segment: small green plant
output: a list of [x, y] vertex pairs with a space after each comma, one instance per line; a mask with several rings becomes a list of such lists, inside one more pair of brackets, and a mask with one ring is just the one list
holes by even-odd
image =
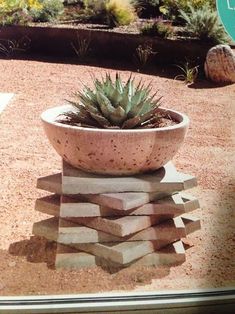
[[50, 22], [55, 20], [62, 14], [64, 9], [63, 0], [41, 0], [42, 7], [37, 9], [33, 9], [32, 8], [31, 13], [35, 22]]
[[72, 42], [71, 44], [77, 56], [80, 61], [84, 61], [88, 54], [89, 53], [91, 40], [90, 36], [86, 38], [82, 37], [79, 36], [77, 32], [77, 38], [76, 42]]
[[140, 30], [140, 32], [144, 35], [154, 37], [152, 36], [157, 36], [163, 38], [168, 38], [173, 36], [174, 30], [171, 24], [162, 22], [161, 20], [157, 20], [149, 22], [148, 22], [143, 25]]
[[181, 70], [182, 74], [176, 76], [175, 79], [183, 80], [183, 82], [187, 85], [189, 85], [195, 83], [196, 80], [198, 75], [198, 70], [199, 66], [190, 66], [189, 62], [186, 62], [186, 63], [181, 66], [182, 65], [175, 65]]
[[0, 54], [2, 54], [7, 57], [9, 53], [9, 42], [8, 40], [6, 45], [6, 43], [0, 43]]
[[157, 54], [158, 53], [154, 51], [151, 44], [147, 43], [146, 43], [142, 45], [141, 44], [137, 47], [135, 52], [134, 55], [134, 61], [137, 65], [137, 66], [141, 68], [145, 68], [146, 66], [150, 61], [153, 56]]
[[161, 3], [160, 10], [163, 15], [171, 20], [175, 21], [176, 22], [182, 22], [182, 20], [180, 14], [180, 10], [182, 10], [188, 13], [189, 7], [190, 4], [194, 9], [198, 9], [204, 7], [204, 5], [208, 5], [211, 9], [215, 9], [216, 7], [216, 1], [214, 0], [162, 0]]
[[151, 85], [145, 86], [140, 80], [136, 87], [130, 74], [128, 81], [124, 85], [122, 82], [119, 74], [116, 74], [116, 78], [113, 82], [110, 75], [106, 74], [106, 77], [101, 80], [95, 79], [94, 82], [94, 90], [86, 86], [85, 87], [83, 92], [77, 92], [75, 95], [75, 101], [68, 101], [76, 110], [64, 114], [65, 118], [58, 118], [58, 121], [63, 123], [83, 126], [87, 127], [110, 128], [120, 128], [125, 129], [136, 128], [155, 127], [159, 124], [159, 120], [162, 116], [159, 112], [158, 108], [160, 104], [161, 97], [154, 99], [157, 93], [151, 94]]
[[0, 54], [4, 55], [5, 57], [9, 58], [15, 55], [15, 54], [27, 52], [26, 51], [29, 49], [31, 40], [26, 36], [25, 36], [18, 40], [0, 40]]
[[189, 7], [189, 13], [182, 10], [180, 11], [182, 19], [185, 21], [186, 25], [185, 25], [187, 32], [190, 36], [206, 42], [210, 42], [214, 44], [225, 43], [228, 41], [228, 37], [225, 32], [223, 27], [220, 23], [218, 17], [217, 12], [209, 7], [208, 5], [203, 6], [203, 7], [198, 9], [194, 9], [190, 4]]

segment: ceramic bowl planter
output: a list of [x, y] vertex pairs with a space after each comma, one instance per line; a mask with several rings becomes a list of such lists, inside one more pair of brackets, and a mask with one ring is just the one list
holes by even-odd
[[167, 110], [168, 115], [179, 123], [174, 125], [165, 127], [148, 129], [107, 129], [89, 128], [73, 126], [56, 122], [56, 118], [61, 114], [72, 109], [70, 105], [66, 105], [49, 109], [42, 113], [41, 118], [43, 122], [43, 127], [50, 142], [59, 155], [67, 162], [73, 166], [85, 171], [99, 174], [124, 175], [130, 175], [152, 171], [161, 167], [173, 158], [182, 144], [184, 140], [189, 123], [189, 120], [187, 116], [176, 111], [171, 110]]

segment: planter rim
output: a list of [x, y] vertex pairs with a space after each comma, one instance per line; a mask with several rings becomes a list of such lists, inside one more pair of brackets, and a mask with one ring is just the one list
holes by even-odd
[[178, 117], [181, 121], [180, 122], [172, 126], [162, 127], [158, 128], [134, 129], [112, 129], [92, 128], [88, 128], [84, 127], [74, 126], [67, 124], [60, 123], [55, 121], [55, 118], [60, 114], [69, 110], [71, 110], [74, 108], [70, 105], [60, 105], [62, 106], [58, 106], [50, 108], [42, 112], [41, 116], [40, 116], [42, 121], [65, 129], [72, 129], [76, 130], [89, 132], [114, 133], [146, 133], [159, 131], [159, 132], [176, 129], [181, 128], [188, 125], [189, 123], [189, 119], [187, 115], [177, 111], [163, 107], [158, 108], [168, 112], [171, 116], [173, 116], [177, 119]]

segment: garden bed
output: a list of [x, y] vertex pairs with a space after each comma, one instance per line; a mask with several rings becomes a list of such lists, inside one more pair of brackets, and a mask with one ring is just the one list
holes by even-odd
[[78, 37], [88, 39], [90, 43], [88, 55], [96, 60], [98, 64], [99, 60], [112, 59], [121, 60], [124, 62], [134, 62], [134, 58], [138, 45], [148, 45], [152, 47], [152, 51], [157, 53], [152, 58], [152, 64], [172, 64], [189, 61], [195, 64], [201, 64], [205, 61], [206, 54], [211, 45], [206, 43], [201, 43], [195, 40], [171, 39], [163, 39], [156, 37], [149, 37], [138, 34], [134, 32], [130, 33], [109, 30], [88, 28], [89, 26], [81, 28], [77, 26], [62, 25], [58, 26], [45, 26], [41, 24], [37, 26], [5, 26], [0, 29], [0, 40], [19, 40], [24, 37], [30, 40], [29, 48], [26, 52], [31, 54], [38, 54], [68, 57], [77, 57], [72, 45], [73, 44], [78, 47]]
[[[232, 122], [234, 118], [234, 86], [216, 87], [204, 80], [190, 88], [178, 81], [164, 77], [140, 74], [136, 73], [137, 78], [143, 78], [145, 83], [151, 82], [163, 97], [163, 106], [186, 113], [191, 119], [190, 129], [184, 145], [173, 161], [178, 170], [195, 175], [198, 179], [198, 187], [189, 192], [200, 200], [201, 208], [194, 212], [201, 221], [202, 229], [191, 236], [187, 243], [187, 261], [180, 266], [170, 267], [141, 267], [121, 270], [117, 273], [110, 274], [99, 267], [76, 271], [72, 270], [56, 270], [52, 268], [55, 249], [55, 245], [36, 237], [32, 237], [32, 227], [34, 222], [42, 220], [45, 216], [34, 211], [35, 199], [46, 194], [36, 189], [36, 178], [61, 171], [61, 160], [48, 143], [43, 131], [39, 116], [41, 112], [50, 107], [61, 104], [79, 87], [81, 78], [84, 84], [91, 83], [91, 75], [95, 74], [99, 76], [106, 73], [106, 68], [58, 63], [18, 60], [1, 60], [0, 69], [1, 91], [15, 94], [13, 101], [1, 112], [1, 134], [0, 138], [1, 160], [0, 170], [2, 179], [1, 183], [0, 222], [0, 295], [57, 294], [132, 290], [152, 291], [172, 289], [187, 289], [235, 286], [235, 269], [233, 263], [234, 244], [232, 234], [234, 229], [233, 210], [234, 199], [232, 182], [234, 142], [232, 136]], [[122, 71], [122, 76], [127, 80], [129, 71]]]

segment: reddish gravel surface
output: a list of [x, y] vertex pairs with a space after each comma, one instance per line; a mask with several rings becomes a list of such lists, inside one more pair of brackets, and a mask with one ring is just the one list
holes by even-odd
[[[192, 289], [197, 288], [231, 286], [235, 284], [235, 248], [233, 235], [234, 227], [233, 199], [234, 186], [232, 180], [234, 173], [234, 130], [233, 126], [235, 109], [235, 85], [217, 88], [205, 82], [200, 84], [199, 88], [189, 88], [180, 82], [163, 77], [137, 74], [138, 78], [142, 76], [147, 83], [152, 80], [153, 86], [157, 88], [164, 97], [164, 106], [187, 113], [192, 121], [186, 141], [174, 161], [178, 169], [198, 177], [198, 187], [190, 192], [200, 199], [201, 209], [194, 213], [201, 219], [202, 229], [191, 235], [188, 240], [187, 261], [180, 266], [168, 268], [164, 267], [142, 267], [127, 269], [111, 274], [99, 268], [76, 271], [55, 270], [51, 267], [55, 246], [31, 235], [32, 224], [46, 217], [34, 211], [34, 203], [36, 198], [46, 194], [36, 190], [36, 178], [60, 171], [60, 159], [49, 144], [44, 134], [39, 117], [41, 112], [47, 108], [60, 104], [76, 89], [81, 87], [80, 79], [85, 83], [91, 83], [90, 73], [103, 74], [107, 71], [98, 67], [30, 61], [0, 60], [0, 92], [15, 92], [14, 99], [1, 114], [0, 145], [1, 150], [0, 219], [0, 295], [57, 294], [98, 292], [124, 290]], [[126, 79], [129, 75], [128, 71], [121, 73]]]

